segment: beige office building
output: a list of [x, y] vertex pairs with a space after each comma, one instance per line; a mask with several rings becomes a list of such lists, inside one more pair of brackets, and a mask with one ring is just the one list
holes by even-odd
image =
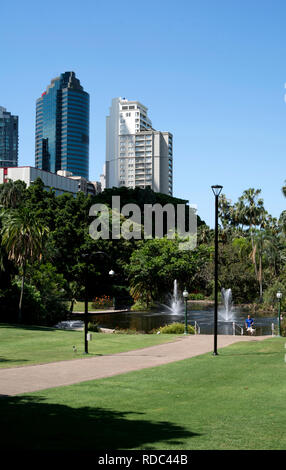
[[120, 98], [114, 98], [110, 109], [110, 113], [106, 120], [106, 162], [103, 176], [105, 187], [110, 188], [124, 186], [132, 188], [139, 187], [143, 188], [150, 187], [156, 192], [172, 195], [173, 187], [173, 137], [171, 133], [158, 131], [152, 128], [152, 124], [147, 114], [147, 108], [138, 101], [130, 101]]

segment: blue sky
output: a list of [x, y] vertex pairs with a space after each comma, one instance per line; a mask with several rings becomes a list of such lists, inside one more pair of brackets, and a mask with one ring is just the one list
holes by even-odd
[[197, 205], [199, 215], [209, 224], [213, 226], [214, 199], [210, 188], [211, 184], [222, 184], [227, 197], [235, 202], [245, 189], [252, 187], [261, 189], [266, 209], [277, 218], [286, 207], [281, 188], [286, 177], [285, 163], [286, 147], [286, 104], [284, 100], [286, 76], [286, 34], [285, 25], [286, 3], [282, 0], [177, 0], [130, 1], [68, 0], [42, 2], [18, 0], [1, 4], [0, 42], [1, 46], [0, 104], [19, 117], [19, 165], [34, 165], [35, 102], [53, 78], [65, 71], [73, 70], [90, 96], [91, 102], [90, 129], [90, 178], [98, 181], [105, 158], [105, 120], [112, 98], [119, 96], [139, 100], [149, 108], [149, 115], [155, 129], [172, 132], [174, 136], [174, 196], [184, 198]]

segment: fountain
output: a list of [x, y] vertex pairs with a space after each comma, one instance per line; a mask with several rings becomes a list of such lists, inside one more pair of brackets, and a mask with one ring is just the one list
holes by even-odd
[[178, 291], [177, 280], [174, 280], [174, 284], [173, 293], [172, 303], [171, 305], [173, 313], [177, 314], [178, 313], [180, 312], [181, 308], [181, 302], [178, 297]]
[[[176, 321], [182, 322], [184, 317], [184, 302], [178, 288], [177, 280], [173, 281], [173, 290], [170, 292], [166, 303], [164, 304], [158, 302], [156, 310], [148, 311], [129, 311], [118, 313], [95, 314], [90, 316], [104, 328], [115, 329], [115, 328], [132, 329], [146, 333], [165, 325], [170, 324]], [[240, 334], [240, 330], [237, 327], [243, 327], [245, 319], [245, 313], [241, 312], [239, 308], [234, 306], [232, 300], [232, 293], [231, 289], [222, 289], [223, 306], [220, 306], [218, 313], [219, 334]], [[203, 306], [190, 303], [188, 306], [189, 318], [189, 322], [195, 323], [199, 329], [201, 334], [213, 334], [213, 306], [207, 305]], [[259, 318], [255, 323], [260, 329], [260, 334], [271, 334], [272, 323], [278, 320], [274, 317]], [[237, 329], [233, 328], [234, 321]]]
[[221, 293], [224, 306], [224, 310], [222, 312], [220, 309], [219, 314], [220, 320], [227, 322], [228, 321], [232, 321], [234, 316], [233, 307], [232, 296], [232, 292], [230, 288], [226, 289], [222, 288]]
[[174, 281], [173, 288], [173, 293], [169, 301], [169, 305], [164, 304], [160, 304], [160, 305], [165, 307], [171, 314], [177, 315], [182, 313], [184, 305], [182, 300], [179, 298], [178, 291], [178, 286], [176, 278]]

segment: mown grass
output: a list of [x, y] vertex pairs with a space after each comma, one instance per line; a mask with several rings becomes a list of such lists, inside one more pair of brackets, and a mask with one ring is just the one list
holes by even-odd
[[[63, 360], [68, 360], [80, 357], [87, 357], [84, 354], [84, 335], [83, 331], [60, 330], [53, 328], [26, 326], [17, 326], [0, 324], [0, 368], [45, 363]], [[170, 341], [174, 341], [179, 336], [175, 335], [154, 335], [140, 334], [136, 335], [112, 334], [96, 333], [92, 332], [92, 339], [89, 343], [89, 352], [88, 356], [112, 354], [155, 345]], [[75, 354], [73, 350], [74, 345], [77, 350]]]
[[260, 341], [238, 343], [220, 350], [217, 357], [207, 354], [174, 363], [99, 380], [46, 390], [16, 397], [3, 397], [0, 401], [0, 410], [4, 432], [1, 443], [5, 448], [57, 450], [136, 449], [146, 450], [159, 449], [192, 450], [196, 449], [219, 450], [265, 450], [286, 449], [286, 421], [285, 398], [286, 387], [284, 353], [285, 338], [274, 338]]
[[[85, 302], [83, 301], [77, 301], [74, 306], [73, 311], [75, 313], [79, 313], [77, 312], [83, 313], [85, 310]], [[93, 307], [93, 302], [88, 302], [88, 311], [90, 312], [98, 310], [101, 311], [105, 308], [97, 309]], [[108, 310], [108, 308], [105, 309]]]

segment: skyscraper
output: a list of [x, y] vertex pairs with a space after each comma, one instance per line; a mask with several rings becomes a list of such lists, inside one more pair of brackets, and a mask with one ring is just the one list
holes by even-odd
[[9, 113], [5, 108], [0, 106], [0, 167], [16, 167], [18, 164], [18, 116], [14, 116]]
[[147, 108], [138, 101], [129, 101], [124, 98], [114, 98], [112, 102], [109, 115], [106, 119], [106, 152], [105, 183], [107, 188], [125, 186], [133, 188], [137, 186], [142, 188], [151, 187], [154, 191], [172, 195], [173, 175], [173, 137], [171, 133], [158, 131], [152, 128], [152, 123], [147, 114]]
[[36, 131], [35, 154], [35, 167], [55, 173], [59, 170], [65, 170], [88, 179], [89, 165], [89, 94], [84, 91], [74, 72], [65, 72], [58, 77], [52, 80], [46, 90], [36, 102]]

